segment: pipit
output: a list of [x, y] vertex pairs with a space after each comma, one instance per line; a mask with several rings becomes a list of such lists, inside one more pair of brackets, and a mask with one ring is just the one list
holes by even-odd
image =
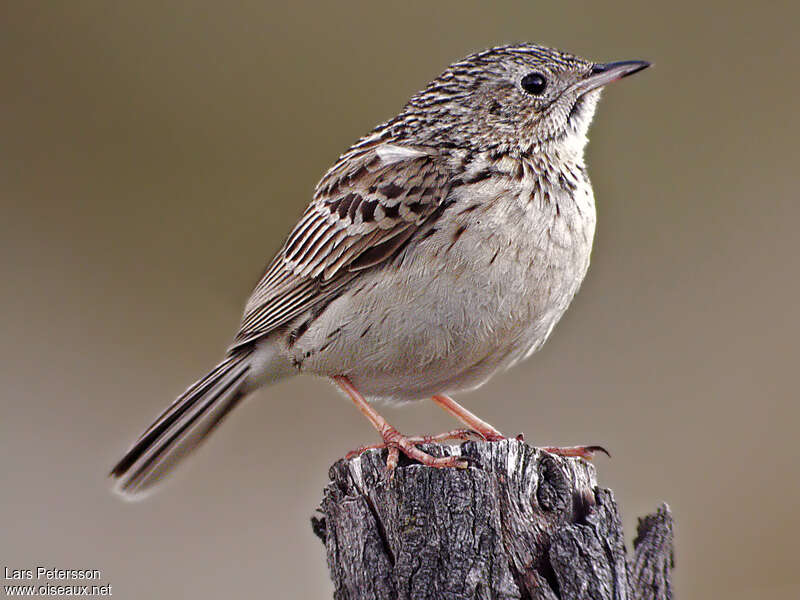
[[[554, 49], [526, 44], [491, 48], [454, 63], [407, 103], [400, 113], [357, 141], [319, 181], [312, 201], [248, 299], [238, 333], [221, 363], [186, 390], [141, 436], [111, 472], [121, 493], [132, 497], [148, 489], [202, 440], [252, 391], [299, 372], [326, 377], [348, 395], [379, 432], [388, 451], [388, 467], [396, 464], [399, 452], [432, 467], [464, 467], [458, 456], [434, 457], [415, 446], [422, 441], [467, 437], [472, 432], [489, 441], [503, 439], [503, 434], [452, 400], [449, 394], [479, 387], [497, 372], [509, 368], [542, 347], [579, 288], [589, 265], [596, 218], [593, 192], [584, 161], [587, 132], [603, 86], [649, 66], [644, 60], [597, 64]], [[468, 427], [436, 436], [416, 438], [401, 435], [367, 401], [378, 400], [400, 402], [430, 398]], [[589, 456], [593, 447], [562, 448], [562, 454]]]

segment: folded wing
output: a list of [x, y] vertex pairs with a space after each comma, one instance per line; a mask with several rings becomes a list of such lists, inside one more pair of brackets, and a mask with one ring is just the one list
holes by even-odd
[[246, 306], [240, 329], [231, 348], [246, 345], [317, 305], [331, 299], [362, 270], [382, 263], [394, 255], [442, 206], [448, 193], [448, 177], [436, 156], [424, 150], [388, 144], [380, 144], [365, 148], [357, 147], [341, 158], [319, 183], [314, 199], [255, 289]]

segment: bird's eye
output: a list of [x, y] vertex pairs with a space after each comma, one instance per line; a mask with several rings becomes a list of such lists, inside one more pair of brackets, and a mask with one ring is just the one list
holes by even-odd
[[521, 87], [528, 93], [534, 95], [541, 95], [545, 90], [547, 86], [547, 81], [541, 73], [533, 72], [524, 76], [521, 81]]

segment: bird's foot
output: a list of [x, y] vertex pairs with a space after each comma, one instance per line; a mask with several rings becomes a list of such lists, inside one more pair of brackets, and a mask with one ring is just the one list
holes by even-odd
[[[484, 441], [493, 442], [509, 439], [490, 424], [486, 422], [448, 396], [442, 395], [433, 395], [432, 400], [444, 410], [454, 416], [472, 430], [478, 433]], [[521, 434], [516, 439], [521, 439]]]
[[[481, 437], [483, 441], [492, 442], [496, 442], [514, 438], [510, 438], [495, 430], [476, 430]], [[515, 439], [520, 439], [519, 436]]]
[[481, 433], [470, 429], [459, 429], [435, 435], [421, 436], [404, 436], [391, 426], [382, 431], [383, 443], [370, 445], [362, 446], [348, 453], [345, 458], [350, 459], [368, 450], [375, 449], [388, 449], [387, 470], [391, 471], [397, 466], [400, 451], [409, 458], [427, 466], [438, 468], [445, 468], [449, 467], [464, 468], [468, 466], [468, 462], [455, 456], [435, 457], [417, 448], [417, 444], [433, 443], [450, 440], [467, 440], [483, 437]]
[[593, 445], [589, 446], [552, 447], [539, 447], [539, 449], [549, 453], [564, 457], [578, 457], [587, 460], [592, 460], [596, 452], [601, 452], [605, 454], [610, 458], [610, 454], [604, 447], [597, 445]]

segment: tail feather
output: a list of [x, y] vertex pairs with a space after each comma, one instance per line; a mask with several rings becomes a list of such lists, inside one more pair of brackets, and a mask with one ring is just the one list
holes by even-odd
[[170, 405], [140, 437], [111, 471], [110, 476], [117, 480], [116, 491], [128, 499], [135, 499], [153, 486], [184, 457], [205, 440], [211, 432], [244, 397], [243, 385], [250, 368], [250, 351], [240, 351], [224, 360], [209, 373], [190, 387]]

